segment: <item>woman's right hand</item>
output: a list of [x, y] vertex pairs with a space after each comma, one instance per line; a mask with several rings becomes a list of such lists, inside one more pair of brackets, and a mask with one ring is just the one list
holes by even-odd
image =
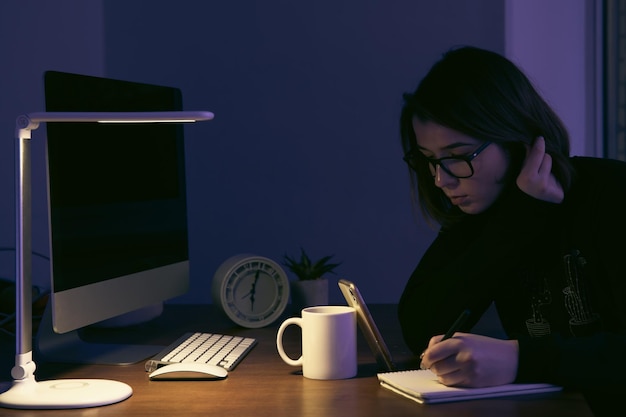
[[422, 369], [429, 369], [436, 375], [441, 383], [451, 386], [478, 387], [485, 387], [512, 383], [516, 378], [519, 355], [519, 349], [517, 340], [503, 340], [480, 335], [457, 332], [453, 337], [441, 342], [443, 335], [434, 336], [430, 341], [429, 346], [422, 355]]
[[545, 141], [543, 137], [537, 137], [532, 146], [527, 148], [527, 154], [522, 166], [520, 173], [517, 178], [516, 182], [519, 188], [525, 193], [537, 199], [548, 202], [555, 203], [562, 203], [564, 196], [564, 192], [562, 187], [551, 172], [552, 164], [552, 159], [550, 155], [545, 152]]

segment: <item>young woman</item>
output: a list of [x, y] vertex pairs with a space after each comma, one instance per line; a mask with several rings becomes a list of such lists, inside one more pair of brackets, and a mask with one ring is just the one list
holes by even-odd
[[[400, 121], [404, 160], [409, 164], [416, 201], [427, 219], [441, 228], [407, 283], [399, 304], [399, 318], [407, 344], [421, 359], [421, 367], [433, 370], [443, 384], [476, 387], [518, 382], [547, 382], [582, 390], [593, 409], [626, 390], [626, 163], [615, 160], [569, 156], [569, 140], [566, 128], [522, 72], [513, 63], [498, 54], [471, 46], [451, 49], [432, 68], [412, 94], [406, 94]], [[471, 334], [471, 329], [491, 303], [495, 303], [507, 340]], [[454, 337], [441, 341], [443, 335], [464, 309], [470, 309], [469, 319]]]

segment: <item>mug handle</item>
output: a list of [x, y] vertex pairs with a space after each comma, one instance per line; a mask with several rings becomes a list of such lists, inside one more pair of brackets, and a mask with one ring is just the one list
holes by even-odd
[[295, 360], [289, 357], [285, 352], [283, 347], [282, 340], [283, 334], [286, 328], [290, 325], [296, 325], [302, 328], [302, 318], [298, 317], [289, 318], [282, 323], [277, 333], [276, 343], [279, 354], [284, 361], [288, 364], [292, 366], [301, 366], [303, 361], [302, 355], [297, 359]]

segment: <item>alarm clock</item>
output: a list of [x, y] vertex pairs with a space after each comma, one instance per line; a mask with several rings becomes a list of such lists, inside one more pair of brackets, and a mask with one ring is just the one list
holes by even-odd
[[272, 323], [282, 315], [288, 303], [290, 290], [288, 276], [279, 264], [268, 258], [251, 254], [240, 254], [227, 259], [219, 266], [214, 275], [212, 283], [212, 294], [213, 302], [235, 323], [246, 328], [257, 328], [264, 327]]

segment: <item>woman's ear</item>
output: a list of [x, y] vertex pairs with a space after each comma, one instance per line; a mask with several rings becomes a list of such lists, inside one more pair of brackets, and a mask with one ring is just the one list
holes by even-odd
[[507, 174], [507, 180], [515, 181], [521, 170], [523, 163], [530, 148], [532, 144], [528, 144], [522, 141], [516, 141], [514, 142], [510, 142], [502, 143], [501, 145], [505, 151], [507, 157], [509, 162], [509, 168]]

